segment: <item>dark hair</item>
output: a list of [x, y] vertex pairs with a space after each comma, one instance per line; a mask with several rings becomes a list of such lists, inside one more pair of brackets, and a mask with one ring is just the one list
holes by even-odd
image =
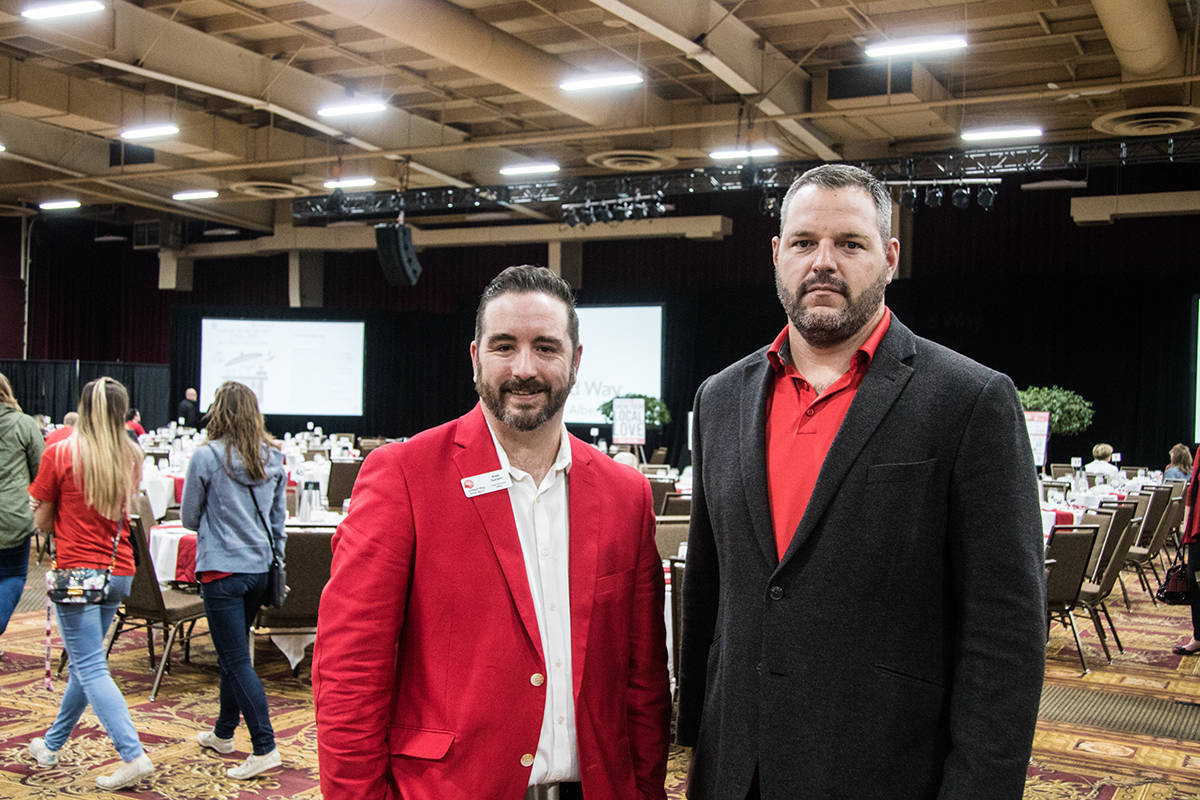
[[128, 422], [134, 420], [139, 413], [138, 409], [134, 407], [130, 407], [125, 414], [125, 421]]
[[885, 249], [891, 237], [891, 195], [886, 185], [867, 171], [850, 165], [833, 163], [818, 166], [808, 170], [794, 181], [783, 198], [780, 209], [780, 235], [782, 235], [788, 209], [796, 193], [804, 186], [815, 185], [830, 189], [853, 187], [861, 188], [869, 194], [876, 208], [877, 226]]
[[573, 350], [578, 346], [578, 318], [575, 308], [575, 299], [569, 284], [546, 267], [531, 265], [520, 265], [506, 268], [490, 281], [484, 289], [478, 305], [475, 323], [475, 341], [479, 342], [483, 333], [483, 318], [486, 307], [493, 299], [505, 294], [542, 293], [561, 300], [567, 307], [568, 332]]

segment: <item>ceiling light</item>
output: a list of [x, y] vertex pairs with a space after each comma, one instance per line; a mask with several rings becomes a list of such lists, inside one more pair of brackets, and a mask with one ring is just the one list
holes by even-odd
[[331, 189], [362, 188], [375, 185], [376, 181], [373, 177], [364, 176], [362, 177], [356, 177], [332, 179], [324, 182], [324, 188]]
[[504, 167], [499, 170], [500, 174], [505, 176], [551, 173], [559, 171], [559, 164], [546, 162], [548, 163], [535, 163], [515, 165]]
[[241, 232], [237, 229], [229, 227], [217, 227], [204, 230], [202, 235], [211, 237], [236, 235]]
[[0, 152], [4, 152], [6, 151], [6, 147], [2, 144], [0, 144]]
[[985, 210], [990, 210], [994, 205], [997, 195], [997, 191], [989, 185], [985, 185], [978, 190], [976, 199], [979, 206]]
[[1042, 136], [1043, 130], [1039, 127], [1028, 126], [1024, 127], [1006, 127], [990, 129], [982, 129], [966, 130], [962, 132], [961, 137], [963, 141], [1003, 140], [1025, 138], [1034, 138]]
[[560, 83], [560, 88], [565, 91], [581, 91], [595, 89], [638, 85], [644, 83], [644, 78], [640, 73], [632, 72], [624, 72], [583, 76], [566, 80]]
[[868, 57], [879, 58], [951, 50], [965, 48], [968, 42], [961, 36], [943, 36], [941, 37], [925, 37], [909, 39], [901, 39], [877, 43], [866, 48], [865, 53]]
[[39, 203], [39, 208], [43, 210], [60, 210], [75, 209], [81, 207], [80, 201], [72, 199], [67, 199], [63, 200], [56, 200]]
[[219, 196], [219, 192], [215, 190], [189, 190], [178, 192], [172, 195], [172, 199], [179, 201], [210, 199], [215, 198]]
[[971, 191], [969, 187], [964, 185], [959, 185], [952, 193], [951, 198], [951, 202], [954, 207], [961, 210], [969, 207], [971, 198]]
[[74, 2], [44, 3], [30, 7], [22, 11], [21, 15], [29, 19], [41, 20], [95, 12], [104, 10], [105, 5], [97, 0], [81, 0]]
[[175, 125], [170, 123], [157, 124], [131, 128], [125, 130], [121, 132], [120, 137], [127, 140], [138, 140], [171, 136], [179, 133], [179, 128]]
[[757, 158], [777, 156], [780, 152], [776, 147], [765, 145], [750, 149], [746, 148], [713, 151], [709, 153], [709, 157], [715, 160], [724, 160], [744, 158]]
[[377, 99], [362, 100], [327, 106], [318, 109], [317, 114], [323, 117], [334, 117], [383, 112], [388, 108], [387, 102]]
[[128, 237], [117, 234], [102, 234], [94, 237], [93, 241], [99, 243], [106, 243], [126, 241]]

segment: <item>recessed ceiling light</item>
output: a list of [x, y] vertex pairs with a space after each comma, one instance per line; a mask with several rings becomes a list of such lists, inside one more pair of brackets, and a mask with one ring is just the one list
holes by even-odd
[[384, 101], [377, 99], [347, 102], [323, 107], [317, 110], [318, 115], [324, 117], [336, 117], [380, 112], [385, 110], [389, 107]]
[[942, 51], [965, 48], [968, 44], [963, 36], [943, 36], [941, 37], [926, 37], [907, 39], [901, 39], [881, 42], [868, 46], [864, 53], [869, 57], [877, 58]]
[[760, 146], [752, 148], [743, 148], [713, 151], [709, 153], [709, 157], [715, 160], [726, 160], [744, 158], [757, 158], [770, 157], [779, 155], [778, 148], [771, 146]]
[[621, 72], [581, 76], [560, 82], [560, 88], [565, 91], [579, 91], [595, 89], [638, 85], [644, 83], [644, 78], [640, 73], [632, 72]]
[[163, 123], [136, 127], [123, 130], [120, 135], [122, 139], [131, 140], [137, 140], [172, 136], [179, 133], [179, 128], [175, 125], [171, 123]]
[[204, 230], [202, 235], [215, 237], [218, 236], [229, 236], [236, 235], [241, 232], [237, 229], [229, 227], [217, 227]]
[[215, 190], [189, 190], [175, 193], [172, 195], [172, 199], [179, 201], [209, 199], [215, 198], [219, 196], [219, 192]]
[[32, 6], [23, 10], [20, 14], [28, 19], [39, 20], [55, 18], [95, 12], [104, 10], [105, 5], [97, 0], [82, 0], [74, 2], [44, 3]]
[[961, 137], [963, 141], [1003, 140], [1025, 138], [1034, 138], [1042, 136], [1043, 130], [1039, 127], [1028, 126], [1024, 127], [1006, 127], [990, 129], [982, 129], [966, 130], [962, 132]]
[[62, 210], [75, 209], [81, 207], [80, 201], [73, 199], [66, 199], [62, 200], [47, 201], [39, 203], [39, 208], [43, 210]]
[[324, 182], [324, 188], [331, 189], [338, 189], [366, 187], [375, 185], [376, 181], [373, 177], [361, 176], [363, 177], [356, 177], [333, 179]]
[[532, 163], [508, 166], [500, 169], [500, 174], [508, 176], [551, 173], [559, 171], [560, 167], [555, 163]]

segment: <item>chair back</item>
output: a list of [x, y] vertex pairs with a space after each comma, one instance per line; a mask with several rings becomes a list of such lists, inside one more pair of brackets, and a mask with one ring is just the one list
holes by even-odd
[[652, 494], [652, 509], [657, 512], [662, 509], [667, 494], [675, 492], [675, 483], [672, 479], [665, 478], [648, 477]]
[[666, 559], [677, 556], [680, 543], [687, 541], [690, 518], [685, 516], [663, 516], [656, 519], [655, 539], [661, 559]]
[[362, 456], [366, 456], [370, 451], [379, 447], [385, 444], [387, 440], [382, 437], [359, 437], [359, 450]]
[[1142, 491], [1142, 495], [1148, 495], [1149, 499], [1143, 515], [1143, 524], [1138, 540], [1134, 545], [1148, 547], [1157, 532], [1158, 527], [1170, 501], [1171, 489], [1165, 486], [1151, 486]]
[[1139, 473], [1146, 474], [1148, 468], [1135, 466], [1124, 466], [1119, 469], [1127, 479], [1131, 479], [1139, 477]]
[[283, 605], [279, 608], [261, 608], [254, 627], [275, 629], [286, 628], [315, 628], [321, 593], [330, 576], [332, 556], [331, 545], [333, 531], [296, 530], [288, 534], [286, 541], [286, 562], [289, 592]]
[[155, 524], [156, 518], [150, 501], [145, 491], [139, 491], [134, 494], [133, 499], [132, 506], [130, 510], [132, 514], [137, 514], [143, 522], [143, 526], [146, 531]]
[[355, 460], [340, 460], [331, 462], [327, 491], [328, 506], [331, 511], [340, 511], [344, 501], [350, 497], [358, 473], [362, 465], [362, 459]]
[[654, 450], [648, 460], [649, 464], [665, 464], [668, 450], [664, 445], [663, 447], [659, 447]]
[[1111, 512], [1112, 516], [1108, 530], [1094, 549], [1098, 551], [1096, 556], [1092, 561], [1088, 572], [1089, 580], [1093, 583], [1099, 584], [1102, 576], [1103, 565], [1108, 563], [1110, 557], [1126, 527], [1133, 518], [1137, 503], [1130, 501], [1101, 501], [1100, 510]]
[[1140, 517], [1134, 517], [1130, 521], [1122, 534], [1118, 537], [1113, 537], [1111, 529], [1109, 540], [1116, 538], [1116, 543], [1107, 561], [1102, 562], [1099, 568], [1101, 580], [1096, 583], [1099, 588], [1098, 595], [1098, 600], [1103, 601], [1111, 592], [1119, 574], [1123, 568], [1130, 548], [1139, 534], [1142, 521]]
[[1048, 607], [1054, 610], [1071, 610], [1077, 601], [1086, 571], [1089, 557], [1098, 533], [1098, 525], [1081, 524], [1069, 526], [1052, 526], [1045, 559], [1054, 561], [1047, 578], [1046, 590]]
[[1048, 467], [1051, 478], [1055, 478], [1068, 477], [1073, 475], [1074, 470], [1070, 464], [1056, 463], [1050, 463]]
[[691, 506], [691, 494], [685, 495], [678, 492], [670, 492], [665, 495], [662, 506], [659, 513], [664, 516], [690, 516]]
[[[1101, 556], [1102, 549], [1111, 529], [1114, 518], [1114, 511], [1105, 509], [1086, 511], [1081, 517], [1080, 524], [1085, 525], [1096, 525], [1097, 529], [1089, 556], [1085, 577], [1094, 583], [1097, 578], [1097, 565]], [[1128, 524], [1126, 519], [1124, 524]]]
[[1040, 484], [1041, 492], [1041, 500], [1048, 501], [1048, 495], [1051, 490], [1055, 490], [1059, 491], [1064, 499], [1072, 486], [1070, 481], [1044, 480]]
[[1184, 507], [1182, 498], [1175, 498], [1170, 500], [1166, 509], [1162, 515], [1148, 546], [1147, 558], [1152, 559], [1158, 556], [1171, 532], [1181, 521]]
[[1186, 487], [1186, 480], [1168, 479], [1164, 483], [1171, 488], [1171, 495], [1172, 499], [1178, 498], [1182, 498]]
[[137, 554], [137, 563], [129, 595], [124, 602], [126, 616], [147, 617], [155, 619], [167, 619], [166, 606], [153, 564], [148, 544], [148, 529], [141, 516], [131, 517], [130, 531], [132, 542]]

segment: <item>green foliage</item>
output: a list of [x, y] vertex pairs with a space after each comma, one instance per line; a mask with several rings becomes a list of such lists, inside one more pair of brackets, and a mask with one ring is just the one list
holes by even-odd
[[[670, 422], [671, 415], [665, 403], [658, 398], [640, 394], [630, 393], [619, 396], [623, 398], [641, 398], [645, 400], [645, 423], [648, 428], [657, 428]], [[613, 400], [611, 399], [598, 406], [598, 411], [611, 423], [613, 419]]]
[[1044, 387], [1031, 387], [1018, 391], [1019, 399], [1024, 409], [1030, 411], [1050, 411], [1050, 433], [1062, 435], [1074, 435], [1084, 432], [1091, 424], [1094, 413], [1091, 403], [1075, 392], [1058, 386]]

